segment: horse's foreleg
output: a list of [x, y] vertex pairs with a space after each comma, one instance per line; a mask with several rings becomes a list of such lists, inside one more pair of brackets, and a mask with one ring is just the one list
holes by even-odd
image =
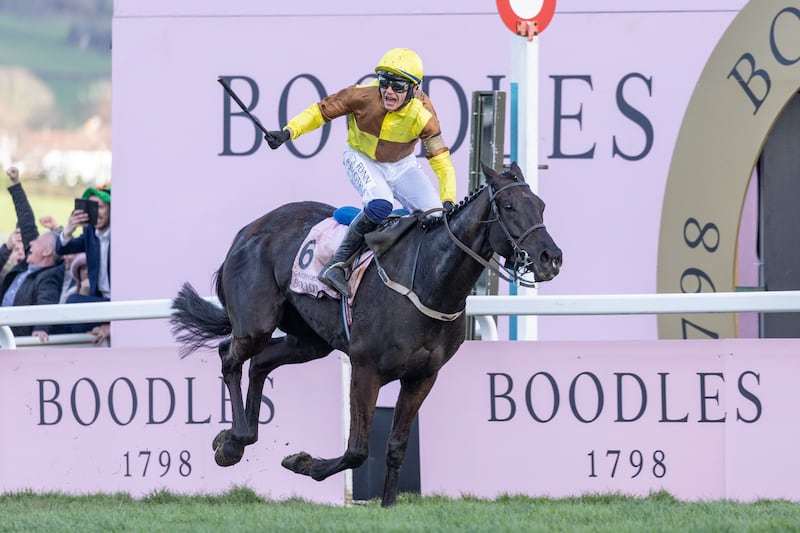
[[399, 473], [404, 459], [411, 427], [414, 419], [436, 380], [436, 375], [413, 381], [402, 381], [399, 395], [394, 411], [392, 430], [387, 445], [386, 470], [382, 500], [382, 506], [387, 507], [395, 505], [398, 492]]
[[368, 456], [369, 435], [380, 386], [380, 378], [374, 369], [353, 368], [352, 372], [350, 394], [350, 410], [351, 414], [350, 429], [347, 448], [343, 456], [331, 459], [312, 458], [308, 453], [302, 452], [286, 457], [281, 464], [288, 469], [300, 474], [309, 476], [318, 481], [323, 480], [332, 475], [347, 469], [356, 468], [362, 464]]

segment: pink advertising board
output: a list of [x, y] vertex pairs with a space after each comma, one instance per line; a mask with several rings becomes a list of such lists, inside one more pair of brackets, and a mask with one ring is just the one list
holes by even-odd
[[341, 358], [335, 354], [307, 365], [280, 368], [268, 380], [263, 393], [258, 442], [248, 447], [240, 463], [224, 468], [215, 464], [211, 441], [219, 431], [230, 428], [230, 401], [221, 379], [216, 352], [199, 352], [180, 360], [173, 348], [56, 349], [4, 350], [0, 361], [0, 422], [6, 436], [0, 445], [0, 492], [53, 491], [75, 494], [124, 492], [138, 498], [163, 489], [178, 494], [218, 494], [236, 486], [247, 486], [264, 497], [276, 500], [298, 497], [322, 503], [343, 504], [345, 489], [343, 473], [320, 483], [284, 469], [280, 463], [285, 456], [304, 450], [316, 456], [340, 456], [344, 450]]
[[[800, 502], [800, 490], [795, 482], [800, 466], [794, 445], [800, 437], [796, 380], [800, 342], [795, 339], [679, 341], [466, 342], [444, 369], [420, 413], [420, 464], [422, 493], [493, 498], [503, 494], [560, 497], [609, 491], [641, 496], [662, 489], [685, 500], [781, 498]], [[0, 366], [0, 422], [11, 434], [0, 443], [0, 491], [125, 492], [140, 497], [162, 489], [181, 494], [213, 494], [243, 485], [274, 501], [295, 497], [339, 505], [346, 498], [343, 473], [319, 483], [281, 468], [282, 457], [303, 450], [320, 457], [336, 457], [344, 451], [342, 361], [337, 354], [310, 364], [279, 368], [265, 386], [259, 439], [236, 466], [221, 468], [212, 461], [211, 438], [230, 425], [230, 406], [219, 376], [217, 355], [207, 352], [182, 360], [169, 348], [134, 349], [130, 348], [4, 351]], [[383, 450], [372, 450], [381, 461]]]
[[800, 488], [796, 483], [800, 462], [795, 445], [800, 435], [796, 378], [800, 368], [800, 342], [794, 339], [732, 339], [728, 340], [565, 342], [499, 342], [488, 353], [485, 342], [467, 342], [444, 370], [420, 413], [421, 455], [421, 483], [423, 494], [470, 495], [491, 498], [504, 494], [557, 497], [613, 492], [641, 496], [663, 489], [684, 500], [732, 499], [749, 502], [761, 498], [800, 501]]
[[[410, 45], [425, 62], [426, 88], [435, 105], [457, 170], [459, 197], [468, 193], [470, 99], [473, 91], [509, 90], [512, 36], [496, 12], [495, 2], [409, 2], [399, 11], [395, 5], [358, 1], [334, 8], [327, 2], [315, 1], [276, 5], [253, 0], [168, 2], [116, 0], [113, 30], [113, 175], [114, 195], [113, 299], [118, 300], [166, 298], [175, 294], [183, 281], [191, 281], [203, 296], [212, 294], [212, 273], [218, 268], [237, 229], [269, 210], [290, 201], [319, 200], [338, 206], [359, 203], [340, 166], [345, 136], [344, 119], [295, 141], [292, 149], [268, 150], [246, 118], [225, 113], [226, 98], [217, 77], [232, 77], [232, 86], [266, 126], [277, 128], [290, 116], [329, 93], [366, 78], [387, 48]], [[686, 105], [709, 54], [746, 0], [654, 1], [610, 0], [601, 7], [589, 0], [559, 1], [554, 18], [539, 40], [539, 160], [550, 168], [539, 173], [538, 189], [548, 206], [546, 223], [565, 254], [561, 275], [538, 288], [541, 294], [655, 293], [657, 248], [662, 201], [671, 154]], [[540, 317], [540, 340], [653, 339], [658, 335], [655, 316]], [[172, 343], [163, 321], [114, 323], [114, 344], [121, 347]]]

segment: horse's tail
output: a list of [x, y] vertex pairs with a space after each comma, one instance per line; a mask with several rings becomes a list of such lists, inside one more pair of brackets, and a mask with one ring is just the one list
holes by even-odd
[[185, 357], [202, 347], [215, 348], [220, 343], [212, 344], [213, 340], [230, 335], [232, 328], [230, 320], [225, 309], [203, 299], [189, 283], [184, 283], [182, 288], [172, 302], [172, 309], [175, 310], [170, 320], [172, 327], [172, 332], [178, 342], [183, 345], [180, 351], [181, 358]]

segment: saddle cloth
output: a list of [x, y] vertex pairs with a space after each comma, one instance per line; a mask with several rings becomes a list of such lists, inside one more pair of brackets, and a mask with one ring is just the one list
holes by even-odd
[[[323, 220], [311, 229], [301, 244], [292, 266], [292, 277], [289, 288], [292, 292], [311, 295], [317, 298], [327, 295], [335, 299], [340, 299], [339, 293], [318, 280], [318, 275], [333, 256], [348, 230], [349, 226], [341, 224], [332, 217]], [[354, 268], [348, 283], [352, 294], [350, 301], [354, 298], [363, 275], [373, 256], [372, 251], [368, 250], [354, 260]]]

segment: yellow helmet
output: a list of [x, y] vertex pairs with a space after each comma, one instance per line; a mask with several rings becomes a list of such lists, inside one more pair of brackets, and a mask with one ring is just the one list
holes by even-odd
[[394, 48], [384, 54], [374, 72], [384, 71], [392, 73], [402, 77], [417, 85], [421, 83], [423, 76], [423, 64], [419, 55], [407, 48]]

